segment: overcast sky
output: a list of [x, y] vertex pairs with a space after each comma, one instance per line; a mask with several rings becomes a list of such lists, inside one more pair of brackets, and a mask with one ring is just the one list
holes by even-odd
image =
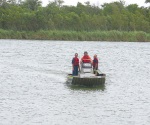
[[[103, 4], [104, 3], [108, 3], [116, 1], [121, 1], [119, 0], [63, 0], [64, 2], [63, 6], [64, 5], [75, 5], [75, 7], [78, 2], [79, 2], [83, 3], [89, 1], [90, 1], [90, 3], [91, 5], [96, 4], [94, 5], [99, 6]], [[145, 4], [145, 0], [124, 0], [126, 5], [132, 4], [136, 4], [140, 6], [148, 6], [148, 4]], [[43, 6], [46, 6], [49, 2], [50, 1], [55, 1], [53, 0], [41, 0], [43, 4]]]

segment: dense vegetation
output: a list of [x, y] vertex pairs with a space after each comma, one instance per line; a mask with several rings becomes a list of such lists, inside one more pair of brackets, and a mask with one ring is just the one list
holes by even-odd
[[[10, 38], [33, 39], [49, 39], [74, 40], [113, 40], [120, 41], [118, 40], [127, 41], [150, 41], [150, 7], [140, 7], [136, 4], [125, 6], [124, 1], [108, 3], [104, 4], [100, 7], [94, 5], [90, 5], [88, 1], [83, 4], [78, 2], [76, 6], [63, 6], [63, 0], [59, 0], [51, 1], [46, 7], [42, 7], [40, 0], [27, 0], [23, 1], [19, 0], [0, 0], [0, 38]], [[150, 0], [145, 1], [148, 5], [150, 2]], [[135, 37], [128, 40], [129, 36]], [[128, 38], [122, 38], [126, 36]]]

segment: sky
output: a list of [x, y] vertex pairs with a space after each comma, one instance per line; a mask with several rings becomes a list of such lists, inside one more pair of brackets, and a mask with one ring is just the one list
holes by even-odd
[[[85, 4], [83, 3], [89, 1], [92, 6], [93, 4], [97, 6], [99, 6], [105, 3], [108, 3], [116, 1], [121, 1], [119, 0], [63, 0], [64, 2], [63, 6], [64, 5], [72, 5], [76, 6], [78, 2]], [[145, 6], [145, 7], [149, 5], [144, 3], [146, 2], [145, 1], [147, 0], [123, 0], [125, 1], [125, 5], [133, 4], [137, 4], [139, 7], [144, 6]], [[43, 6], [46, 6], [49, 2], [49, 1], [53, 2], [51, 1], [55, 1], [53, 0], [41, 0], [43, 4]]]

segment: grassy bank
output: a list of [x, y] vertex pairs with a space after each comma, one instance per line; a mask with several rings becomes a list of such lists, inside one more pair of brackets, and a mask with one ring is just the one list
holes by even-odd
[[46, 31], [42, 30], [35, 32], [20, 31], [4, 30], [0, 29], [0, 39], [27, 39], [44, 40], [68, 40], [75, 41], [122, 41], [135, 42], [150, 42], [150, 33], [146, 33], [142, 31], [127, 32], [121, 31], [95, 31], [89, 32], [83, 31], [79, 32], [75, 31], [55, 31], [57, 30], [51, 31]]

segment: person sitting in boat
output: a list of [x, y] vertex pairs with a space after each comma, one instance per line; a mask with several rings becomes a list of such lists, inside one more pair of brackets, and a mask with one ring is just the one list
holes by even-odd
[[72, 60], [72, 74], [73, 76], [77, 76], [78, 74], [78, 68], [80, 72], [79, 62], [78, 55], [78, 53], [75, 53], [75, 56]]
[[96, 54], [95, 53], [93, 60], [93, 69], [94, 75], [96, 72], [97, 69], [98, 71], [98, 59]]
[[92, 65], [92, 61], [90, 57], [91, 56], [89, 56], [87, 51], [85, 51], [83, 57], [81, 59], [81, 63], [91, 63]]

